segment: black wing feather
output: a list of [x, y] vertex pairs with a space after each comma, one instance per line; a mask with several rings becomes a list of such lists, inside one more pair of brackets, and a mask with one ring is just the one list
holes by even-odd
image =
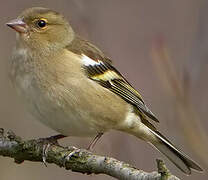
[[[159, 122], [157, 118], [155, 116], [148, 108], [145, 104], [141, 96], [127, 81], [112, 65], [107, 62], [102, 61], [100, 64], [85, 66], [84, 67], [86, 70], [87, 74], [89, 78], [95, 81], [104, 87], [109, 89], [111, 91], [118, 95], [126, 101], [136, 107], [139, 111], [143, 113], [154, 121]], [[109, 76], [112, 78], [105, 80], [107, 79], [103, 77], [105, 73], [108, 73], [108, 78]], [[116, 77], [114, 73], [116, 73]]]

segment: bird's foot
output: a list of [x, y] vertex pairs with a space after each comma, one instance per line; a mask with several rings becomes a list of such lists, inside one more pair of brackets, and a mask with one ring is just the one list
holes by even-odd
[[63, 162], [65, 168], [66, 166], [66, 162], [69, 161], [74, 155], [74, 157], [79, 156], [79, 154], [82, 150], [77, 148], [73, 146], [74, 147], [70, 147], [69, 151], [70, 150], [73, 148], [73, 149], [70, 153], [66, 153], [64, 157], [64, 164]]
[[43, 144], [42, 155], [42, 159], [45, 166], [47, 167], [47, 165], [46, 161], [48, 152], [51, 145], [56, 145], [60, 146], [58, 142], [59, 139], [66, 137], [66, 136], [59, 134], [58, 135], [52, 136], [45, 138], [41, 138], [39, 139], [39, 143], [42, 143]]

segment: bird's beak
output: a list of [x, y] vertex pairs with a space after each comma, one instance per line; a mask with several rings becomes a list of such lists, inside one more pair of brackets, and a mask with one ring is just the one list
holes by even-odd
[[11, 28], [18, 32], [19, 33], [26, 33], [27, 31], [27, 24], [21, 19], [16, 19], [12, 20], [5, 24], [7, 25]]

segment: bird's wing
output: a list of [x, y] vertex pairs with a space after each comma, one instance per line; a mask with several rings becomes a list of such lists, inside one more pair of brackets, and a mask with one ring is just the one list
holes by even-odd
[[[108, 89], [122, 98], [129, 103], [136, 107], [138, 111], [142, 114], [144, 114], [153, 120], [157, 122], [159, 122], [157, 118], [155, 116], [148, 108], [145, 104], [141, 96], [138, 91], [135, 90], [130, 84], [121, 74], [112, 64], [111, 60], [105, 57], [103, 53], [98, 49], [87, 41], [81, 39], [81, 43], [79, 38], [79, 48], [75, 48], [72, 43], [69, 47], [66, 47], [71, 51], [75, 53], [77, 53], [81, 55], [81, 60], [83, 64], [83, 67], [88, 77], [102, 86]], [[78, 46], [77, 44], [76, 42], [76, 46]]]

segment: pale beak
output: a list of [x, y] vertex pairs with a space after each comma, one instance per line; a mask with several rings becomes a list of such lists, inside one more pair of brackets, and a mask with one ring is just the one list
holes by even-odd
[[19, 33], [26, 33], [27, 31], [27, 24], [21, 19], [16, 19], [12, 20], [5, 24], [7, 25], [11, 28], [18, 32]]

